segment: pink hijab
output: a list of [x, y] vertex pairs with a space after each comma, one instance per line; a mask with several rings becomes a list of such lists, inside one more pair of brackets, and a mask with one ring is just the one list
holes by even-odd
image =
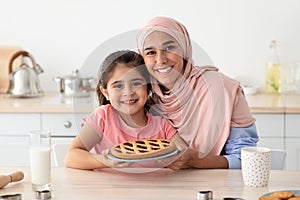
[[239, 82], [229, 78], [218, 72], [217, 68], [212, 66], [194, 67], [192, 56], [192, 47], [189, 35], [185, 27], [180, 23], [173, 19], [165, 17], [155, 17], [144, 26], [138, 34], [137, 40], [139, 52], [143, 55], [144, 43], [146, 38], [155, 31], [159, 31], [164, 32], [172, 36], [179, 44], [183, 49], [184, 53], [183, 57], [187, 62], [184, 72], [174, 85], [169, 94], [162, 93], [157, 81], [152, 76], [153, 97], [156, 102], [160, 105], [171, 122], [177, 129], [182, 138], [186, 141], [189, 146], [199, 152], [199, 158], [208, 154], [213, 155], [219, 155], [228, 138], [230, 131], [230, 127], [245, 127], [250, 125], [256, 121], [251, 114]]

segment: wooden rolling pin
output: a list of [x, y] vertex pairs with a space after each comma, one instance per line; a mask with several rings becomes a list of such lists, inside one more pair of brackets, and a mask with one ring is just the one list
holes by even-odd
[[0, 175], [0, 189], [4, 187], [8, 184], [12, 182], [16, 182], [22, 180], [24, 177], [24, 175], [22, 171], [17, 171], [8, 175]]

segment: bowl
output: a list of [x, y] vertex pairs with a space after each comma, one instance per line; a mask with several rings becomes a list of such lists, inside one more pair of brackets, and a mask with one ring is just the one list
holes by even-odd
[[242, 85], [242, 86], [244, 93], [244, 94], [248, 95], [252, 95], [257, 93], [258, 89], [258, 86], [252, 85]]

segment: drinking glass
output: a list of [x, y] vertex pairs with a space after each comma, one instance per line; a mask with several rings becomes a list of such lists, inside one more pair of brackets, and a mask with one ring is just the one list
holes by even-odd
[[30, 157], [31, 173], [31, 177], [32, 189], [37, 192], [42, 191], [50, 191], [51, 189], [51, 135], [49, 131], [43, 130], [32, 130], [34, 131], [30, 131]]

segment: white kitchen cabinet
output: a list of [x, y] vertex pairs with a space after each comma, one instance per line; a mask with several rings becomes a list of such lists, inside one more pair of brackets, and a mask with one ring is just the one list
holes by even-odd
[[284, 114], [256, 114], [252, 115], [256, 118], [256, 123], [257, 129], [260, 139], [258, 145], [268, 147], [274, 149], [284, 149], [285, 126], [284, 123]]
[[300, 114], [286, 114], [286, 120], [285, 118], [286, 128], [286, 135], [285, 144], [287, 152], [287, 164], [286, 162], [287, 169], [296, 170], [300, 170]]
[[40, 113], [34, 113], [28, 114], [22, 113], [18, 114], [6, 113], [1, 113], [0, 116], [0, 120], [1, 124], [0, 129], [0, 135], [5, 135], [9, 134], [18, 135], [28, 135], [29, 131], [32, 130], [39, 129], [41, 125], [41, 122]]
[[257, 145], [262, 147], [266, 147], [272, 149], [285, 149], [284, 144], [284, 138], [268, 138], [260, 137], [260, 139]]
[[41, 121], [39, 113], [25, 114], [21, 114], [1, 113], [0, 116], [1, 125], [0, 128], [0, 166], [17, 165], [29, 165], [29, 131], [32, 130], [40, 129]]
[[29, 136], [27, 135], [21, 135], [11, 136], [13, 135], [7, 136], [1, 135], [0, 138], [0, 166], [25, 166], [29, 165], [30, 160], [29, 149]]
[[300, 170], [300, 138], [286, 138], [286, 146], [287, 156], [286, 165], [286, 169], [293, 170]]
[[[29, 113], [25, 114], [15, 113], [1, 113], [0, 116], [1, 125], [0, 128], [0, 166], [28, 166], [30, 163], [29, 150], [30, 146], [29, 135], [29, 131], [32, 130], [43, 129], [51, 131], [52, 134], [51, 141], [52, 144], [57, 143], [70, 143], [78, 133], [82, 120], [87, 114], [81, 113], [76, 114], [64, 113]], [[53, 162], [53, 155], [52, 157], [52, 164]]]
[[[42, 119], [42, 129], [48, 130], [50, 131], [52, 136], [51, 141], [52, 145], [58, 143], [69, 143], [69, 145], [78, 133], [81, 126], [83, 122], [83, 118], [84, 118], [88, 115], [85, 113], [62, 113], [64, 114], [58, 113], [42, 113], [41, 117]], [[54, 161], [53, 152], [52, 155], [52, 162], [51, 160], [52, 165], [54, 165]]]
[[63, 113], [65, 114], [57, 113], [44, 113], [41, 115], [42, 121], [42, 127], [43, 129], [51, 131], [52, 136], [61, 136], [66, 137], [71, 136], [75, 136], [78, 134], [79, 130], [80, 129], [83, 122], [83, 118], [84, 118], [88, 115], [85, 113], [74, 113], [76, 114], [70, 113]]
[[286, 114], [286, 120], [285, 118], [286, 128], [286, 137], [293, 137], [300, 138], [300, 114]]
[[260, 138], [258, 145], [268, 147], [274, 149], [285, 149], [287, 153], [286, 162], [286, 169], [291, 170], [300, 170], [300, 114], [254, 114], [254, 116], [257, 120], [256, 124]]

